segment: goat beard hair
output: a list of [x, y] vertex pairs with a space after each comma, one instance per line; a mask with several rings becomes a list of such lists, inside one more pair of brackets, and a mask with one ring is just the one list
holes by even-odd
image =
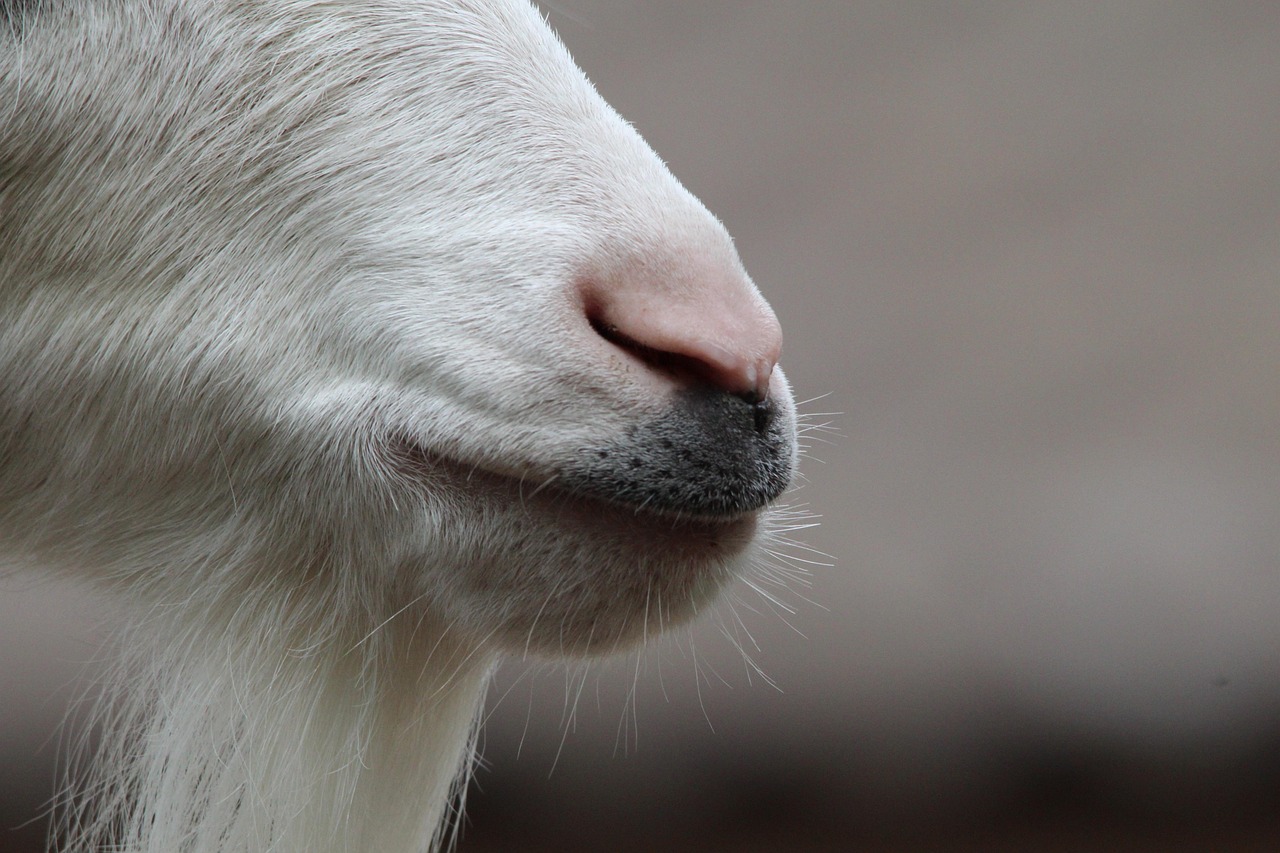
[[350, 631], [323, 596], [295, 599], [246, 596], [236, 604], [203, 608], [156, 605], [121, 634], [120, 670], [103, 679], [106, 694], [94, 700], [94, 722], [78, 746], [58, 831], [64, 850], [122, 850], [131, 853], [257, 853], [261, 851], [441, 849], [450, 842], [474, 757], [478, 715], [494, 659], [452, 639], [447, 630], [422, 624], [428, 615], [392, 620], [371, 632]]

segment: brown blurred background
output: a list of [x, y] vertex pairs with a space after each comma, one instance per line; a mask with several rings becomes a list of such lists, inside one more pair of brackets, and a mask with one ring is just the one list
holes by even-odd
[[[735, 592], [742, 626], [729, 630], [776, 686], [754, 672], [719, 627], [737, 625], [729, 610], [638, 658], [571, 670], [513, 664], [502, 672], [461, 850], [1280, 850], [1280, 3], [1129, 0], [1114, 3], [935, 3], [926, 0], [554, 0], [549, 17], [603, 93], [724, 221], [788, 333], [784, 364], [805, 410], [832, 417], [840, 433], [813, 444], [806, 483], [792, 496], [825, 518], [821, 527], [798, 535], [836, 563], [815, 568], [811, 587], [785, 596], [795, 615], [776, 612], [745, 587]], [[6, 829], [36, 816], [50, 788], [57, 726], [104, 606], [89, 593], [22, 578], [0, 579], [0, 821]], [[0, 852], [23, 851], [40, 827], [0, 832]]]

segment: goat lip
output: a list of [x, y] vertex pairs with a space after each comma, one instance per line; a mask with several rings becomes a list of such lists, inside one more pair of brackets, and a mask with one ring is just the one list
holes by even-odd
[[556, 510], [606, 514], [624, 523], [656, 524], [671, 529], [687, 529], [710, 534], [718, 530], [737, 530], [746, 525], [753, 526], [764, 507], [721, 513], [674, 509], [615, 499], [592, 490], [564, 483], [555, 475], [537, 477], [499, 469], [480, 463], [466, 463], [409, 441], [399, 441], [393, 447], [394, 469], [416, 481], [430, 483], [443, 477], [453, 485], [467, 491], [485, 490], [511, 492], [513, 498], [527, 504], [542, 504]]

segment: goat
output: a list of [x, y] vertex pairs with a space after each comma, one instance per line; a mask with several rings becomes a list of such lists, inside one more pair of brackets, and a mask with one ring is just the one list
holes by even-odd
[[100, 741], [69, 797], [60, 832], [65, 849], [144, 853], [414, 851], [445, 846], [472, 756], [478, 711], [491, 669], [504, 653], [576, 658], [619, 651], [706, 608], [761, 550], [797, 462], [795, 405], [777, 362], [782, 338], [776, 318], [748, 277], [723, 226], [677, 182], [635, 131], [604, 103], [528, 0], [0, 0], [0, 545], [14, 560], [93, 580], [129, 606], [122, 660], [101, 703]]

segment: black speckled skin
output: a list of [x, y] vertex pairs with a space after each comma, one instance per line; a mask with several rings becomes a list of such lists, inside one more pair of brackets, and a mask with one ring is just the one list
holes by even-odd
[[793, 440], [791, 427], [772, 401], [752, 402], [730, 394], [706, 390], [683, 391], [664, 415], [631, 428], [623, 438], [610, 444], [583, 448], [579, 462], [563, 470], [558, 485], [570, 491], [649, 510], [685, 514], [725, 516], [756, 510], [779, 496], [790, 483], [793, 466]]

